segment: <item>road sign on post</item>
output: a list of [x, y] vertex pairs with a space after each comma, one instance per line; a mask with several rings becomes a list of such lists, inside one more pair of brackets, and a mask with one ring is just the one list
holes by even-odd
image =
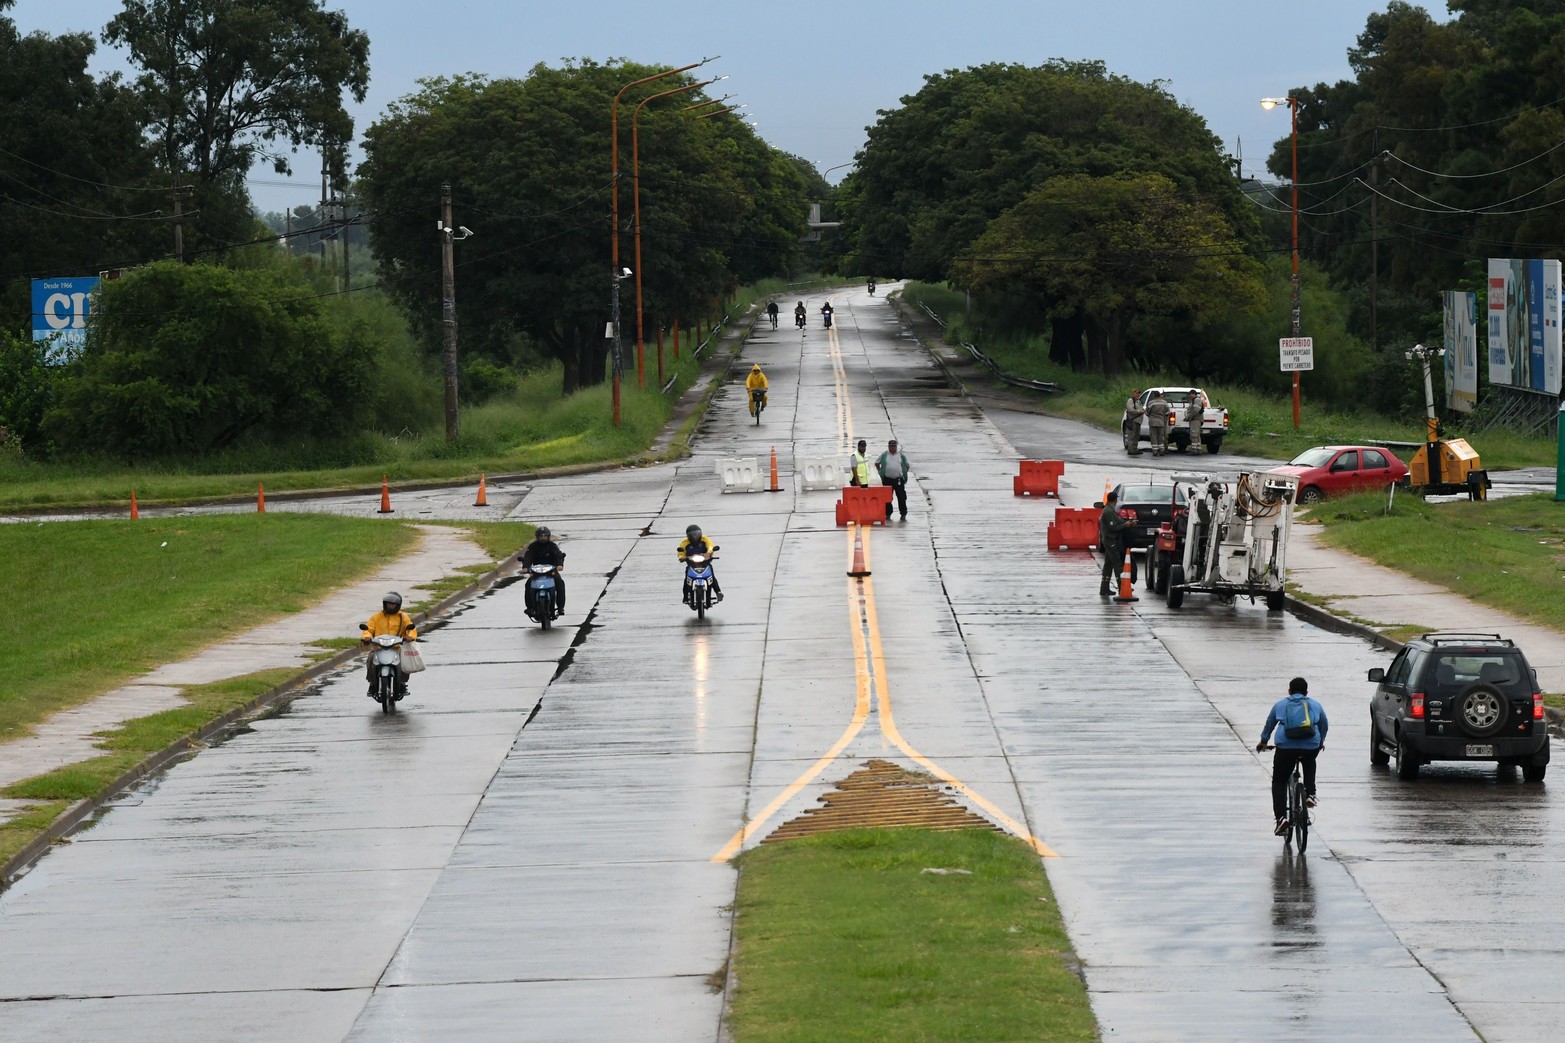
[[1280, 355], [1280, 368], [1282, 372], [1313, 371], [1313, 340], [1309, 337], [1291, 337], [1279, 339]]

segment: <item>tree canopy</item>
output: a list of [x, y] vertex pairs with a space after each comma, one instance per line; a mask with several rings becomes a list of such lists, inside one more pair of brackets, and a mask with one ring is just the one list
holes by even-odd
[[[611, 287], [611, 108], [616, 92], [630, 82], [665, 71], [655, 66], [581, 60], [559, 68], [535, 67], [525, 79], [444, 78], [425, 81], [420, 92], [395, 102], [365, 135], [359, 194], [374, 211], [372, 246], [390, 287], [434, 347], [441, 319], [439, 243], [430, 219], [439, 217], [440, 185], [451, 184], [456, 223], [474, 228], [475, 236], [457, 246], [456, 293], [463, 348], [503, 359], [516, 355], [519, 341], [538, 345], [565, 365], [566, 392], [603, 381]], [[650, 338], [657, 324], [707, 315], [712, 301], [742, 280], [786, 272], [797, 258], [806, 209], [805, 183], [794, 161], [771, 149], [731, 114], [702, 119], [686, 107], [704, 99], [688, 75], [664, 77], [625, 93], [618, 105], [620, 264], [640, 271]], [[621, 285], [621, 339], [634, 345], [636, 285], [628, 278]], [[641, 252], [639, 267], [634, 254], [635, 196], [639, 183]], [[636, 114], [641, 102], [680, 85], [693, 89], [648, 103]]]

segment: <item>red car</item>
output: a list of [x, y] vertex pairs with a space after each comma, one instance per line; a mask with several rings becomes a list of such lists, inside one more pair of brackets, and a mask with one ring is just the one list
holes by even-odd
[[1273, 472], [1297, 476], [1299, 484], [1298, 503], [1315, 504], [1328, 497], [1363, 491], [1385, 490], [1391, 484], [1407, 484], [1408, 467], [1388, 449], [1369, 446], [1318, 446], [1305, 451], [1283, 466], [1272, 468]]

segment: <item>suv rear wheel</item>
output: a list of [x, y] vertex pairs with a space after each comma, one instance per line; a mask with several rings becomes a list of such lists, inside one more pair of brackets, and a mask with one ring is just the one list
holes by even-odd
[[1380, 740], [1375, 718], [1372, 712], [1371, 717], [1370, 740], [1370, 762], [1374, 765], [1384, 767], [1390, 762], [1390, 755], [1380, 748]]
[[1524, 764], [1522, 767], [1524, 781], [1529, 782], [1543, 782], [1546, 773], [1547, 764], [1536, 765], [1532, 764]]
[[1397, 773], [1400, 780], [1407, 781], [1417, 780], [1420, 766], [1418, 756], [1404, 736], [1399, 734], [1397, 742]]

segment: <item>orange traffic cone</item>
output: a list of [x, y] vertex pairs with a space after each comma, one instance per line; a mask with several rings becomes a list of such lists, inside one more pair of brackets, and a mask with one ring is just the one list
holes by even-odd
[[136, 495], [132, 489], [130, 501], [130, 519], [139, 519], [140, 515], [138, 507]]
[[770, 488], [766, 491], [771, 492], [778, 492], [782, 491], [779, 484], [777, 456], [775, 446], [772, 445], [770, 459]]
[[381, 495], [381, 504], [378, 513], [391, 513], [392, 509], [389, 496], [389, 485], [387, 480], [387, 476], [383, 474], [383, 479]]
[[481, 473], [480, 485], [478, 489], [477, 496], [474, 505], [476, 507], [482, 507], [487, 506], [486, 481], [485, 475]]
[[849, 576], [860, 578], [870, 576], [870, 572], [865, 563], [863, 543], [863, 526], [855, 523], [855, 533], [853, 557], [852, 565], [848, 573]]
[[259, 513], [266, 513], [266, 509], [264, 487], [264, 483], [258, 483], [257, 509]]
[[1130, 552], [1127, 548], [1120, 577], [1119, 591], [1114, 600], [1121, 603], [1137, 601], [1138, 597], [1134, 595], [1132, 575], [1133, 566]]
[[1102, 502], [1107, 503], [1109, 494], [1112, 490], [1112, 479], [1105, 478], [1105, 489], [1102, 498]]

